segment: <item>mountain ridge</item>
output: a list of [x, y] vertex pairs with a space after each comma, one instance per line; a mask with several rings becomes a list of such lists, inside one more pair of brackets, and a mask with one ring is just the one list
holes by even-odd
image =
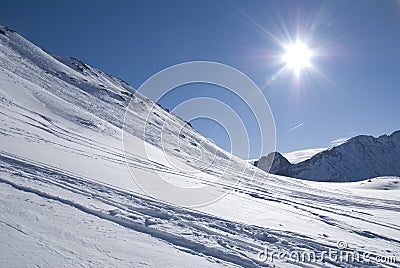
[[[320, 152], [310, 158], [295, 164], [290, 163], [285, 165], [281, 165], [284, 157], [280, 153], [280, 164], [275, 164], [275, 167], [280, 166], [277, 170], [274, 166], [274, 162], [269, 172], [273, 174], [297, 178], [306, 180], [338, 182], [353, 181], [357, 181], [380, 176], [400, 176], [400, 129], [389, 135], [384, 134], [376, 138], [370, 135], [359, 135], [354, 137], [339, 145]], [[255, 165], [266, 171], [268, 171], [262, 166]]]

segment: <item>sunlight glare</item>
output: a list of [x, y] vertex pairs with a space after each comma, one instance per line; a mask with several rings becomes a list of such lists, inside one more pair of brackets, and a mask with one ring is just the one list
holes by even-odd
[[296, 43], [285, 46], [286, 52], [283, 57], [283, 60], [290, 69], [294, 69], [297, 72], [304, 68], [312, 66], [310, 60], [312, 56], [312, 52], [311, 51], [304, 42], [298, 41], [296, 41]]

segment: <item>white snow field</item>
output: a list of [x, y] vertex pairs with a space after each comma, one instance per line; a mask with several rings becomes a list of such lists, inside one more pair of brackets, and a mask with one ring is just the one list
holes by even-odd
[[[0, 267], [268, 267], [399, 267], [400, 253], [400, 177], [386, 177], [351, 183], [327, 183], [306, 181], [268, 174], [221, 150], [188, 126], [181, 128], [186, 123], [165, 111], [124, 82], [75, 59], [50, 55], [11, 30], [0, 25]], [[127, 161], [136, 167], [139, 176], [151, 176], [156, 170], [174, 183], [185, 185], [208, 185], [231, 190], [230, 194], [211, 204], [196, 208], [182, 208], [150, 197], [139, 188], [131, 177], [125, 159], [122, 141], [123, 118], [130, 100], [134, 102], [126, 128], [132, 135], [132, 142], [147, 142], [152, 149], [153, 161], [140, 151], [126, 154]], [[296, 254], [321, 254], [329, 250], [338, 252], [334, 256], [312, 259], [295, 258]], [[188, 167], [188, 171], [178, 170], [158, 156], [164, 153], [173, 157], [174, 161]], [[362, 257], [345, 259], [338, 254], [359, 252]], [[147, 121], [149, 130], [144, 138], [143, 127]], [[201, 169], [197, 174], [191, 169]], [[164, 137], [160, 138], [162, 126]]]
[[283, 155], [290, 163], [295, 164], [306, 160], [311, 158], [313, 156], [322, 151], [326, 150], [328, 148], [317, 148], [315, 149], [307, 149], [296, 151], [291, 152], [287, 153], [283, 153]]

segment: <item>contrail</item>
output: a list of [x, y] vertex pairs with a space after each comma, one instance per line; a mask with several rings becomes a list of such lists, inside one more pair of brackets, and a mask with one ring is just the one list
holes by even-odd
[[304, 123], [300, 123], [300, 124], [294, 127], [287, 131], [287, 133], [289, 133], [298, 128], [302, 126]]

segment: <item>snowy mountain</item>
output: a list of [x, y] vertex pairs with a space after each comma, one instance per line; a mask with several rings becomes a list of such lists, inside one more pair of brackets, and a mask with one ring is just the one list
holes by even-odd
[[[400, 200], [399, 177], [386, 177], [348, 184], [312, 182], [268, 174], [218, 148], [180, 119], [166, 111], [122, 81], [76, 59], [49, 54], [8, 28], [0, 25], [0, 267], [112, 267], [252, 267], [269, 266], [284, 267], [303, 266], [302, 261], [287, 257], [287, 253], [322, 252], [332, 250], [356, 250], [370, 255], [368, 261], [347, 260], [327, 258], [306, 262], [307, 267], [364, 267], [368, 266], [395, 267], [399, 263], [379, 262], [378, 256], [392, 257], [400, 255]], [[204, 207], [184, 208], [147, 195], [133, 180], [130, 172], [142, 178], [150, 178], [157, 173], [174, 183], [192, 186], [206, 185], [217, 190], [230, 190], [229, 195]], [[150, 150], [152, 158], [141, 150], [126, 152], [122, 143], [122, 133], [130, 135], [133, 145], [146, 144]], [[170, 157], [175, 163], [165, 161], [164, 156]], [[129, 171], [127, 163], [136, 168]]]
[[[281, 175], [309, 180], [322, 181], [335, 181], [339, 182], [348, 181], [358, 181], [381, 176], [400, 176], [400, 130], [388, 136], [384, 135], [377, 138], [370, 136], [363, 135], [357, 136], [340, 145], [321, 152], [315, 155], [309, 159], [296, 164], [287, 164], [288, 162], [282, 155], [274, 162], [270, 171], [271, 173]], [[264, 170], [262, 166], [257, 166]]]
[[288, 168], [291, 164], [283, 155], [278, 152], [271, 152], [266, 156], [262, 156], [259, 160], [254, 162], [254, 165], [261, 169], [262, 170], [267, 171], [273, 174], [277, 174], [280, 170]]

